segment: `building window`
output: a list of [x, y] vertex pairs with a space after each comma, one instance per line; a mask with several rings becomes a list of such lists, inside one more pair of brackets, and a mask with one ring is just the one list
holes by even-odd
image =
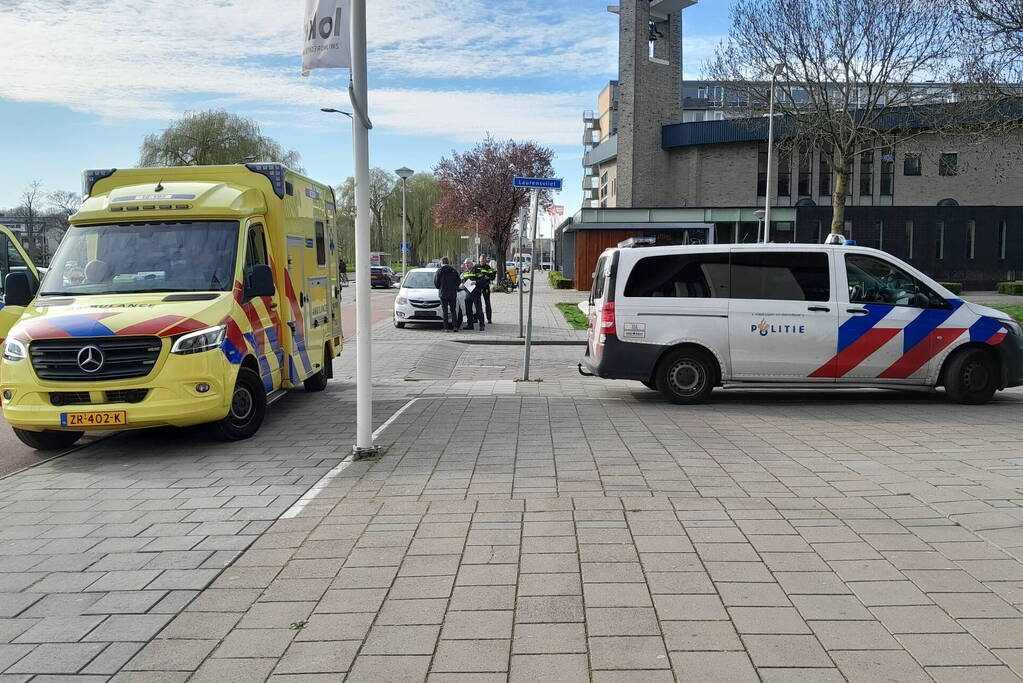
[[873, 174], [874, 154], [874, 150], [863, 151], [860, 155], [859, 192], [860, 196], [873, 196]]
[[777, 195], [781, 197], [791, 197], [791, 177], [792, 155], [790, 151], [786, 150], [778, 150], [778, 172]]
[[913, 221], [906, 221], [905, 227], [906, 253], [908, 259], [913, 259], [913, 254], [914, 230], [914, 225]]
[[914, 152], [907, 152], [904, 157], [904, 165], [903, 172], [904, 176], [921, 176], [921, 157], [920, 153]]
[[975, 253], [976, 225], [975, 221], [972, 220], [968, 222], [967, 233], [967, 250], [968, 258], [972, 260], [975, 258]]
[[697, 90], [697, 99], [707, 99], [708, 89], [707, 87], [699, 87]]
[[890, 149], [882, 151], [880, 171], [880, 196], [892, 196], [894, 188], [894, 151]]
[[767, 193], [767, 159], [768, 155], [766, 143], [761, 143], [758, 147], [758, 164], [757, 187], [757, 197], [766, 197]]
[[1004, 220], [999, 223], [998, 238], [998, 250], [999, 255], [998, 258], [1004, 260], [1006, 256], [1007, 223]]
[[804, 147], [799, 150], [799, 164], [798, 187], [797, 191], [799, 196], [804, 197], [812, 195], [812, 151], [809, 147]]
[[943, 221], [938, 221], [936, 225], [935, 259], [942, 260], [944, 257], [944, 240], [945, 226]]
[[939, 176], [954, 176], [958, 175], [958, 153], [942, 153], [939, 160]]
[[820, 196], [830, 196], [832, 193], [832, 177], [831, 166], [823, 151], [820, 156], [819, 165], [819, 186], [818, 191]]
[[600, 180], [600, 182], [602, 185], [607, 183], [608, 179], [608, 174], [606, 171], [601, 175]]

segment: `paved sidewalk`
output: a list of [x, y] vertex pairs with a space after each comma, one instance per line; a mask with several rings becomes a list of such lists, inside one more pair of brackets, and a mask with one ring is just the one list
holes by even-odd
[[1023, 667], [1023, 521], [1018, 393], [992, 406], [968, 409], [929, 399], [782, 401], [764, 404], [753, 394], [733, 394], [723, 402], [684, 409], [658, 402], [519, 397], [427, 398], [417, 401], [389, 428], [385, 441], [393, 444], [380, 459], [352, 464], [296, 519], [278, 521], [178, 618], [198, 629], [159, 634], [122, 673], [123, 680], [136, 680], [129, 671], [197, 672], [192, 680], [308, 680], [807, 681], [1018, 680]]

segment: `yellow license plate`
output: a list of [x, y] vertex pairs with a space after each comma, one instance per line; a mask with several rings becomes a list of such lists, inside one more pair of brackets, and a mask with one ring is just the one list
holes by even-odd
[[81, 427], [85, 428], [94, 427], [102, 427], [126, 425], [127, 423], [125, 411], [110, 411], [106, 412], [61, 413], [61, 427]]

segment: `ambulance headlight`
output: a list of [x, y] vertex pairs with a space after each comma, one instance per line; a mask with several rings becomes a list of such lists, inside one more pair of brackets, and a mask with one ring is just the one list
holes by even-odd
[[172, 347], [171, 353], [179, 355], [186, 355], [199, 353], [219, 348], [223, 342], [226, 335], [226, 325], [219, 325], [186, 334], [177, 338]]
[[5, 341], [3, 352], [3, 359], [14, 362], [24, 360], [28, 354], [26, 344], [14, 338], [10, 338]]

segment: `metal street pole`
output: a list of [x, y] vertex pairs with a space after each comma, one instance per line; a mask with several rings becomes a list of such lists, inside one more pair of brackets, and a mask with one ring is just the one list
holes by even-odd
[[351, 0], [351, 46], [352, 52], [351, 93], [355, 98], [354, 107], [361, 108], [360, 115], [353, 117], [353, 145], [356, 211], [355, 230], [356, 251], [357, 375], [357, 437], [353, 449], [354, 456], [373, 455], [376, 451], [372, 437], [372, 334], [370, 284], [370, 230], [371, 224], [369, 176], [369, 139], [367, 89], [366, 0]]
[[[528, 314], [524, 347], [523, 372], [522, 381], [529, 381], [529, 369], [531, 345], [533, 314], [533, 301], [535, 286], [530, 286], [529, 298]], [[534, 188], [531, 192], [531, 235], [532, 243], [535, 244], [537, 231], [537, 226], [539, 199], [539, 194], [540, 190]]]
[[406, 190], [406, 180], [413, 175], [414, 171], [406, 167], [402, 167], [395, 171], [402, 181], [402, 242], [401, 246], [402, 258], [402, 280], [407, 273], [407, 253], [411, 247], [408, 242], [407, 231]]
[[765, 193], [765, 211], [763, 235], [763, 243], [770, 242], [771, 218], [771, 211], [773, 167], [774, 121], [774, 113], [775, 91], [777, 77], [784, 71], [784, 64], [776, 64], [772, 71], [769, 99], [769, 121], [767, 167], [767, 185]]
[[524, 285], [523, 262], [523, 235], [526, 230], [527, 220], [527, 210], [524, 206], [520, 216], [518, 242], [518, 251], [516, 263], [516, 276], [518, 281], [519, 299], [519, 338], [524, 338], [524, 306], [523, 289]]

